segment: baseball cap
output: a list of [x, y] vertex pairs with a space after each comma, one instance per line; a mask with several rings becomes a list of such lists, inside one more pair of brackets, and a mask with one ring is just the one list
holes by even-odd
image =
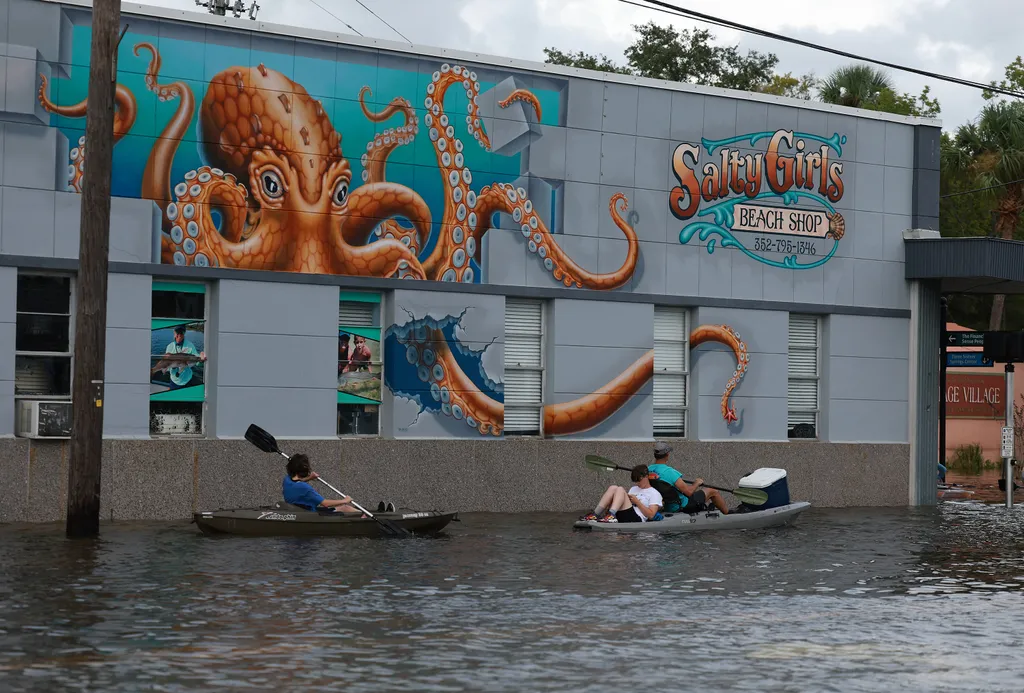
[[657, 441], [654, 446], [654, 452], [655, 456], [663, 456], [668, 454], [673, 448], [667, 444], [661, 441]]

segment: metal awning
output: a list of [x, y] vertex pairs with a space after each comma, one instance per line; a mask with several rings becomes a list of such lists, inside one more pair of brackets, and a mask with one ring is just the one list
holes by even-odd
[[965, 238], [941, 237], [934, 231], [913, 230], [904, 233], [905, 258], [905, 279], [910, 280], [939, 280], [941, 293], [1024, 294], [1024, 242], [987, 237], [969, 237]]

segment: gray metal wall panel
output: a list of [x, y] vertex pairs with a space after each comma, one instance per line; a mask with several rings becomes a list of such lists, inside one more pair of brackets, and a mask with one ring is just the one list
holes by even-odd
[[[336, 389], [275, 388], [271, 387], [222, 387], [218, 388], [216, 431], [217, 437], [242, 437], [250, 423], [256, 423], [271, 431], [278, 437], [312, 437], [331, 438], [337, 436]], [[213, 437], [208, 427], [207, 435]]]
[[908, 406], [906, 401], [834, 400], [828, 402], [828, 441], [834, 443], [908, 442]]
[[702, 325], [726, 325], [732, 328], [746, 345], [750, 361], [746, 375], [732, 394], [730, 401], [740, 420], [728, 426], [721, 413], [721, 397], [736, 368], [736, 358], [732, 350], [716, 341], [690, 348], [691, 393], [691, 429], [700, 440], [787, 440], [786, 411], [788, 340], [788, 314], [783, 312], [711, 308], [699, 308], [691, 317], [691, 334]]
[[223, 281], [211, 295], [211, 310], [216, 337], [212, 383], [215, 388], [213, 427], [207, 426], [208, 434], [218, 437], [242, 436], [247, 425], [257, 419], [273, 423], [276, 435], [336, 435], [338, 290], [332, 287]]
[[150, 276], [112, 273], [108, 276], [106, 348], [104, 372], [105, 387], [103, 435], [119, 437], [149, 437], [149, 417], [151, 326], [152, 308], [151, 301], [152, 281]]
[[[620, 375], [653, 348], [653, 306], [648, 304], [626, 306], [593, 301], [555, 300], [550, 303], [548, 326], [550, 333], [549, 345], [553, 352], [548, 359], [545, 403], [555, 404], [573, 400], [594, 392]], [[649, 438], [653, 432], [652, 403], [653, 385], [648, 381], [635, 397], [597, 427], [568, 437], [577, 438], [611, 437], [617, 439]]]
[[826, 322], [826, 332], [823, 336], [822, 363], [823, 376], [819, 393], [820, 408], [823, 412], [823, 429], [830, 442], [908, 442], [909, 421], [907, 412], [910, 383], [910, 366], [909, 321], [904, 319], [858, 316], [831, 315]]
[[262, 334], [325, 337], [337, 338], [339, 295], [339, 289], [327, 286], [314, 286], [295, 284], [273, 284], [243, 281], [220, 281], [219, 286], [221, 311], [219, 327], [220, 333]]
[[889, 318], [862, 316], [832, 315], [828, 321], [831, 341], [830, 352], [831, 356], [842, 356], [905, 359], [909, 358], [909, 320], [901, 318]]
[[14, 435], [14, 390], [16, 301], [17, 269], [12, 267], [0, 267], [0, 436]]
[[[908, 402], [909, 363], [906, 358], [896, 359], [831, 356], [827, 364], [830, 371], [831, 386], [828, 394], [830, 400], [891, 401]], [[865, 428], [869, 428], [870, 422], [864, 422]]]

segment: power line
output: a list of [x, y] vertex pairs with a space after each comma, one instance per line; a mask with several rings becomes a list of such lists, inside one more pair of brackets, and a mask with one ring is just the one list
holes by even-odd
[[947, 198], [987, 191], [1019, 183], [1024, 183], [1024, 178], [1013, 180], [986, 187], [954, 193], [949, 193], [944, 195], [940, 195], [940, 198]]
[[618, 0], [622, 3], [696, 20], [714, 25], [737, 30], [838, 55], [860, 61], [872, 63], [895, 69], [961, 85], [1024, 99], [1024, 93], [1018, 92], [980, 83], [874, 59], [771, 32], [690, 10], [658, 0], [645, 0], [649, 5], [642, 5], [630, 0]]
[[315, 0], [309, 0], [310, 2], [318, 7], [325, 12], [330, 15], [360, 36], [365, 36], [349, 24], [343, 20], [333, 13], [328, 10], [320, 4]]
[[406, 36], [396, 29], [363, 3], [361, 0], [356, 0], [356, 2], [370, 13], [400, 36], [407, 42], [411, 44], [412, 43]]

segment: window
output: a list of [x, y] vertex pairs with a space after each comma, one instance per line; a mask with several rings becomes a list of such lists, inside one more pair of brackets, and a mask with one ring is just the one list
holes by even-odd
[[380, 294], [342, 291], [339, 302], [337, 428], [339, 435], [379, 435], [379, 411], [381, 403], [382, 374], [381, 331], [381, 305]]
[[685, 436], [687, 427], [688, 329], [688, 316], [685, 308], [654, 306], [654, 382], [653, 427], [655, 436]]
[[70, 277], [40, 274], [19, 274], [17, 281], [15, 354], [15, 396], [38, 399], [70, 399], [72, 384], [73, 340], [72, 301], [72, 281]]
[[205, 333], [206, 299], [205, 286], [201, 284], [161, 282], [154, 281], [152, 295], [150, 397], [150, 433], [154, 435], [201, 435], [204, 430], [204, 415], [207, 359]]
[[542, 434], [543, 388], [543, 339], [544, 335], [543, 324], [544, 314], [542, 301], [507, 298], [505, 304], [504, 400], [504, 435], [538, 435]]
[[819, 320], [818, 316], [790, 314], [789, 319], [788, 358], [788, 438], [817, 438], [819, 382]]

